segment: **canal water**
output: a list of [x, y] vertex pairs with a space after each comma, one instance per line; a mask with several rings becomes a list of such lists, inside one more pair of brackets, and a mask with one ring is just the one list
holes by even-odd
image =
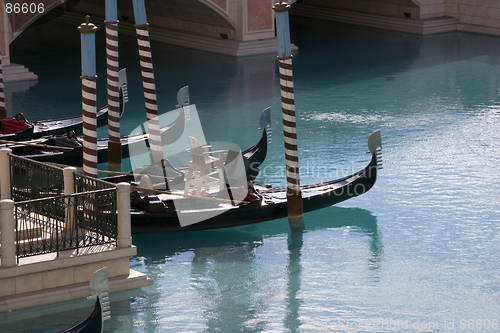
[[[462, 33], [421, 36], [291, 17], [292, 42], [300, 48], [293, 60], [302, 185], [338, 178], [363, 168], [368, 162], [366, 140], [371, 132], [381, 129], [383, 142], [383, 169], [374, 187], [364, 195], [321, 210], [305, 214], [306, 231], [300, 236], [291, 236], [286, 219], [221, 230], [163, 234], [140, 234], [132, 236], [139, 253], [129, 261], [133, 269], [147, 274], [155, 282], [153, 286], [111, 295], [111, 319], [105, 322], [104, 332], [382, 332], [498, 331], [500, 323], [500, 181], [498, 171], [500, 164], [500, 38]], [[160, 113], [175, 109], [177, 89], [189, 84], [191, 102], [196, 105], [207, 141], [231, 141], [245, 149], [259, 140], [258, 117], [262, 109], [271, 106], [273, 139], [258, 181], [279, 186], [285, 185], [280, 101], [276, 54], [236, 58], [152, 42]], [[81, 96], [79, 34], [75, 27], [47, 22], [26, 30], [11, 46], [11, 61], [25, 65], [40, 77], [32, 86], [10, 84], [9, 114], [23, 112], [28, 119], [43, 119], [81, 113]], [[92, 301], [81, 300], [14, 312], [0, 318], [3, 332], [56, 332], [83, 319], [92, 309]], [[130, 99], [122, 120], [122, 134], [129, 134], [145, 117], [136, 38], [120, 37], [120, 65], [127, 68]], [[98, 106], [106, 104], [103, 30], [98, 35]], [[106, 129], [100, 129], [99, 136], [106, 136]]]

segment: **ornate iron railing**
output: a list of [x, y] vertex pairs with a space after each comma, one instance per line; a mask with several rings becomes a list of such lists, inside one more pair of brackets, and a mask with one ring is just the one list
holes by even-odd
[[104, 181], [91, 177], [75, 173], [74, 178], [75, 189], [75, 193], [82, 192], [92, 191], [96, 190], [112, 188], [116, 187], [116, 184]]
[[42, 163], [22, 157], [10, 154], [11, 176], [11, 196], [14, 201], [23, 201], [55, 196], [63, 194], [64, 189], [64, 184], [63, 169], [55, 167]]
[[88, 192], [19, 202], [15, 202], [15, 215], [17, 235], [17, 254], [18, 258], [42, 254], [76, 249], [77, 251], [82, 248], [106, 244], [116, 244], [117, 238], [117, 225], [116, 188]]
[[[43, 163], [22, 157], [10, 154], [12, 198], [15, 201], [23, 201], [55, 196], [60, 195], [64, 193], [64, 180], [63, 169]], [[75, 173], [74, 176], [75, 193], [86, 192], [117, 187], [115, 184], [103, 181], [98, 179]]]

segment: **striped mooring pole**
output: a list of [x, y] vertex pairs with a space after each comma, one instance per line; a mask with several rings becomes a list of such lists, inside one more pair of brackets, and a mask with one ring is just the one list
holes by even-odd
[[164, 157], [160, 133], [157, 99], [154, 75], [149, 35], [148, 26], [145, 7], [144, 0], [133, 0], [133, 7], [138, 44], [145, 101], [146, 113], [148, 124], [149, 140], [151, 152], [151, 157], [152, 163], [159, 162]]
[[297, 137], [295, 107], [293, 83], [292, 60], [288, 11], [290, 6], [286, 2], [282, 1], [281, 3], [276, 3], [273, 7], [275, 13], [278, 44], [278, 53], [281, 93], [284, 138], [287, 186], [287, 208], [289, 224], [292, 231], [304, 229], [302, 197], [299, 178], [299, 169]]
[[97, 177], [97, 134], [96, 101], [96, 63], [95, 40], [95, 33], [97, 29], [95, 25], [89, 22], [90, 17], [87, 14], [85, 23], [81, 24], [78, 28], [81, 34], [82, 83], [82, 107], [83, 129], [83, 163], [84, 175], [92, 177]]
[[1, 47], [0, 49], [0, 119], [4, 119], [7, 118], [7, 112], [5, 102], [5, 95], [4, 90], [3, 75], [2, 60], [1, 51]]
[[122, 158], [122, 149], [120, 139], [120, 98], [119, 75], [119, 57], [118, 34], [117, 0], [106, 0], [105, 4], [106, 8], [106, 19], [105, 23], [106, 29], [106, 54], [107, 76], [108, 113], [108, 164], [110, 168], [121, 168]]

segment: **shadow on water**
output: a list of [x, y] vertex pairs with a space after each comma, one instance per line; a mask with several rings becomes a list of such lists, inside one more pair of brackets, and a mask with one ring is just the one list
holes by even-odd
[[[308, 220], [304, 232], [289, 232], [287, 237], [288, 251], [287, 277], [286, 296], [286, 315], [283, 321], [283, 325], [289, 333], [298, 333], [301, 325], [300, 314], [301, 299], [298, 297], [300, 290], [302, 278], [301, 252], [304, 242], [304, 234], [309, 231], [326, 228], [335, 228], [350, 227], [354, 228], [359, 232], [368, 236], [371, 238], [370, 250], [371, 256], [369, 259], [371, 269], [379, 269], [383, 253], [376, 218], [368, 211], [356, 208], [341, 208], [332, 206], [326, 209], [327, 213], [335, 217], [335, 222], [331, 223], [312, 223]], [[322, 218], [317, 220], [324, 221], [328, 221], [329, 219]]]
[[[176, 263], [191, 263], [188, 273], [190, 286], [196, 289], [195, 302], [208, 301], [203, 312], [205, 332], [259, 332], [265, 330], [266, 324], [260, 316], [267, 306], [267, 292], [261, 288], [275, 288], [274, 282], [285, 281], [284, 292], [285, 311], [282, 324], [288, 332], [298, 332], [301, 324], [299, 317], [301, 302], [299, 295], [302, 281], [301, 251], [308, 246], [305, 234], [319, 230], [346, 228], [370, 239], [370, 253], [368, 260], [370, 268], [377, 269], [381, 263], [383, 252], [376, 217], [365, 209], [332, 207], [305, 214], [306, 230], [302, 233], [290, 233], [287, 219], [234, 228], [190, 232], [139, 234], [133, 236], [133, 243], [138, 247], [138, 255], [131, 260], [133, 270], [142, 262], [147, 266], [147, 275], [156, 282], [152, 287], [111, 294], [112, 319], [105, 322], [105, 332], [129, 331], [141, 320], [148, 328], [147, 332], [165, 328], [161, 322], [167, 308], [171, 311], [185, 302], [194, 301], [182, 289], [176, 293], [170, 290], [168, 286], [174, 283], [164, 276], [169, 270], [168, 262], [175, 257], [182, 257]], [[56, 332], [77, 322], [86, 316], [91, 308], [91, 302], [78, 300], [43, 307], [14, 311], [2, 327], [2, 332]], [[270, 273], [254, 266], [260, 260], [255, 253], [267, 240], [286, 238], [286, 251], [282, 254], [273, 254], [272, 260], [282, 273]], [[180, 296], [172, 305], [171, 300]], [[260, 274], [272, 274], [267, 277]]]
[[[164, 277], [169, 265], [191, 264], [188, 274], [191, 288], [196, 288], [196, 299], [207, 300], [202, 314], [206, 321], [204, 332], [259, 332], [265, 330], [266, 322], [261, 316], [269, 306], [266, 294], [274, 295], [275, 282], [286, 281], [284, 292], [285, 311], [282, 323], [288, 332], [298, 332], [301, 324], [299, 317], [301, 302], [299, 296], [302, 280], [301, 253], [304, 247], [311, 246], [304, 237], [307, 233], [325, 229], [349, 228], [351, 232], [369, 238], [369, 255], [367, 259], [370, 271], [380, 267], [383, 255], [383, 249], [377, 224], [377, 219], [369, 211], [357, 208], [344, 208], [332, 206], [318, 211], [305, 214], [306, 228], [303, 233], [290, 233], [287, 219], [234, 228], [187, 232], [144, 234], [133, 235], [134, 243], [138, 248], [138, 256], [131, 261], [146, 263], [148, 276], [155, 280], [154, 290], [146, 297], [139, 297], [142, 309], [156, 309], [145, 314], [149, 323], [156, 323], [163, 317], [161, 308], [165, 306], [166, 301], [171, 308], [186, 306], [181, 303], [174, 304], [160, 298], [165, 297], [170, 298], [177, 293], [185, 295], [185, 289], [175, 292], [164, 288], [165, 284], [170, 285], [176, 282]], [[279, 250], [272, 255], [273, 267], [281, 273], [271, 273], [259, 265], [266, 265], [267, 260], [260, 258], [259, 248], [264, 247], [270, 238], [280, 243], [280, 239], [286, 238], [286, 251]]]
[[[249, 252], [254, 248], [263, 244], [264, 238], [290, 233], [287, 218], [267, 222], [245, 226], [221, 229], [183, 232], [133, 234], [133, 243], [138, 247], [138, 256], [147, 258], [148, 261], [155, 262], [163, 260], [168, 257], [180, 252], [191, 250], [200, 256], [209, 256], [210, 252], [221, 253], [223, 248], [232, 247], [247, 248]], [[351, 227], [355, 231], [371, 237], [371, 251], [372, 255], [371, 262], [379, 262], [382, 255], [382, 248], [379, 238], [379, 234], [376, 217], [366, 210], [357, 208], [347, 208], [331, 206], [305, 215], [305, 232], [329, 228]]]

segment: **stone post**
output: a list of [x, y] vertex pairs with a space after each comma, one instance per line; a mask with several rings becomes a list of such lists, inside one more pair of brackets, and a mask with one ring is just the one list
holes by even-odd
[[1, 253], [1, 267], [13, 267], [17, 265], [15, 242], [15, 230], [14, 207], [14, 201], [9, 199], [5, 199], [0, 201], [0, 211], [1, 235], [2, 252]]
[[[74, 194], [75, 190], [74, 179], [74, 175], [78, 170], [74, 167], [66, 167], [63, 169], [64, 185], [64, 194], [69, 195]], [[70, 198], [66, 198], [65, 201], [66, 206], [65, 211], [65, 226], [67, 230], [71, 230], [75, 229], [74, 206], [74, 199]]]
[[132, 247], [131, 225], [130, 206], [130, 184], [125, 182], [117, 184], [117, 200], [118, 222], [118, 235], [117, 246], [121, 248], [128, 247]]
[[1, 148], [0, 151], [0, 199], [11, 199], [11, 177], [10, 158], [9, 154], [13, 151], [8, 148]]

